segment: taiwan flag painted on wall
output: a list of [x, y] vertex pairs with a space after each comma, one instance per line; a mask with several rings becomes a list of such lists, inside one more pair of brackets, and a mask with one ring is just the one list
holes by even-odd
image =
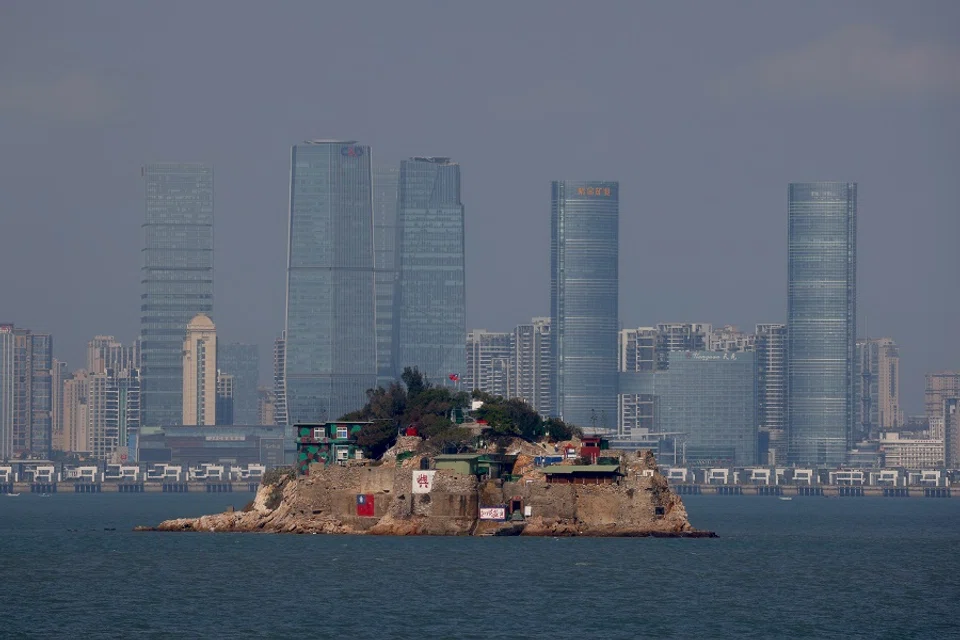
[[356, 508], [357, 516], [374, 517], [374, 494], [357, 494], [357, 504]]

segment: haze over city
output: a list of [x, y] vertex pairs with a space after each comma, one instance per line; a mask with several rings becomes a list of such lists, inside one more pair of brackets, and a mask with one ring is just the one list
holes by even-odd
[[251, 3], [12, 3], [0, 8], [0, 193], [4, 193], [0, 247], [0, 319], [54, 334], [57, 358], [81, 367], [89, 338], [110, 332], [126, 343], [138, 335], [144, 189], [140, 167], [153, 162], [205, 162], [216, 169], [216, 322], [223, 340], [259, 343], [266, 381], [271, 342], [284, 326], [286, 243], [291, 145], [310, 138], [355, 139], [371, 145], [375, 165], [394, 165], [408, 156], [449, 156], [461, 165], [466, 225], [467, 326], [502, 331], [549, 311], [550, 179], [602, 179], [620, 182], [620, 321], [625, 328], [671, 321], [752, 326], [785, 320], [787, 183], [812, 179], [859, 183], [858, 252], [859, 336], [892, 336], [900, 346], [903, 410], [922, 411], [923, 373], [956, 367], [960, 354], [955, 332], [960, 306], [958, 293], [960, 48], [955, 31], [960, 8], [953, 3], [924, 3], [925, 12], [903, 3], [705, 4], [485, 3], [471, 6], [430, 3], [323, 5], [288, 2], [277, 7]]

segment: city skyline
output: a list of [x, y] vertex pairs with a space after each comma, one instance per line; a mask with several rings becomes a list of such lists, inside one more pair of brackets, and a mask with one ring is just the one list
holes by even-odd
[[[19, 5], [3, 20], [3, 41], [18, 52], [2, 70], [0, 185], [10, 206], [0, 238], [0, 267], [19, 275], [0, 284], [5, 320], [56, 335], [57, 358], [77, 367], [89, 336], [107, 332], [127, 343], [136, 338], [139, 313], [131, 304], [141, 292], [139, 264], [142, 199], [139, 166], [157, 160], [203, 161], [217, 169], [216, 320], [226, 341], [257, 343], [264, 354], [283, 326], [285, 241], [289, 144], [314, 135], [352, 136], [374, 145], [376, 163], [394, 165], [413, 153], [452, 154], [464, 168], [463, 199], [467, 204], [467, 326], [505, 332], [524, 319], [548, 313], [548, 241], [542, 234], [551, 177], [605, 175], [622, 183], [621, 320], [624, 327], [693, 320], [742, 326], [786, 322], [783, 189], [787, 182], [842, 177], [860, 182], [860, 336], [892, 336], [900, 345], [904, 412], [921, 413], [924, 373], [955, 368], [960, 348], [951, 335], [960, 307], [954, 292], [960, 257], [955, 249], [960, 196], [953, 182], [960, 155], [956, 147], [957, 47], [952, 33], [960, 8], [948, 3], [921, 12], [893, 3], [816, 3], [802, 7], [700, 7], [702, 19], [691, 25], [679, 7], [608, 6], [601, 22], [585, 30], [573, 5], [558, 2], [547, 12], [534, 3], [514, 9], [514, 21], [497, 21], [486, 7], [438, 13], [422, 7], [386, 7], [371, 15], [353, 6], [332, 7], [321, 21], [319, 8], [261, 10], [235, 19], [268, 46], [252, 52], [213, 6], [196, 7], [189, 26], [169, 20], [163, 7], [122, 6], [110, 13], [116, 27], [92, 42], [82, 34], [98, 28], [103, 16], [82, 6]], [[357, 24], [372, 44], [359, 49], [335, 23]], [[72, 169], [44, 175], [34, 169], [56, 154]], [[493, 41], [504, 43], [487, 56], [473, 55]], [[43, 252], [56, 257], [41, 265], [28, 262]], [[279, 25], [293, 30], [281, 40], [270, 34]], [[452, 77], [453, 90], [431, 79]], [[856, 58], [870, 63], [856, 74]], [[347, 48], [356, 54], [334, 63]], [[422, 108], [440, 101], [444, 110]]]

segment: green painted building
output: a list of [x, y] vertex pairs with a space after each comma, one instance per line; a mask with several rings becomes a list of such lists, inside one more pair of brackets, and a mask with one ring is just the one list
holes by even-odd
[[344, 464], [347, 460], [363, 459], [362, 449], [356, 443], [360, 430], [370, 422], [328, 422], [324, 423], [301, 423], [294, 425], [297, 454], [297, 467], [299, 475], [309, 475], [310, 464], [322, 464], [327, 467], [333, 464]]

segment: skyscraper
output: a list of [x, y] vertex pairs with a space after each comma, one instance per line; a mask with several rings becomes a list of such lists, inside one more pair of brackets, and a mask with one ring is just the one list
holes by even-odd
[[405, 367], [416, 367], [431, 381], [446, 384], [451, 374], [463, 374], [466, 366], [465, 341], [466, 329], [464, 241], [464, 210], [460, 195], [460, 166], [448, 158], [434, 157], [417, 157], [401, 162], [398, 197], [398, 228], [399, 278], [396, 326], [396, 361], [398, 372]]
[[391, 167], [379, 167], [374, 170], [373, 177], [374, 247], [374, 264], [375, 268], [377, 353], [378, 385], [385, 388], [397, 378], [393, 350], [395, 300], [398, 275], [396, 246], [397, 236], [397, 202], [399, 169]]
[[[260, 424], [258, 406], [259, 368], [260, 364], [258, 344], [224, 343], [218, 341], [217, 366], [220, 373], [233, 376], [232, 424], [241, 425], [253, 425]], [[217, 424], [226, 424], [218, 415]]]
[[619, 191], [617, 182], [582, 182], [556, 181], [552, 184], [551, 215], [551, 322], [553, 334], [553, 360], [555, 367], [553, 410], [564, 421], [589, 429], [609, 430], [616, 427], [618, 400], [618, 255]]
[[36, 334], [27, 329], [17, 328], [10, 324], [0, 324], [0, 459], [26, 453], [49, 457], [52, 446], [52, 419], [53, 397], [52, 374], [53, 365], [52, 350], [52, 337], [48, 334]]
[[351, 141], [315, 140], [292, 146], [288, 254], [285, 363], [286, 407], [290, 423], [331, 420], [362, 407], [366, 400], [365, 391], [377, 383], [373, 230], [370, 147]]
[[143, 227], [145, 242], [142, 276], [143, 290], [141, 307], [142, 389], [143, 424], [147, 426], [178, 425], [183, 417], [182, 346], [188, 322], [198, 313], [213, 314], [214, 191], [213, 168], [199, 164], [154, 164], [144, 167], [146, 209]]
[[856, 260], [857, 185], [853, 183], [815, 182], [790, 184], [788, 192], [788, 281], [787, 306], [788, 458], [793, 463], [836, 467], [842, 464], [851, 445], [857, 411], [855, 382]]
[[217, 373], [217, 346], [216, 329], [212, 320], [205, 314], [198, 314], [187, 324], [186, 335], [182, 345], [183, 389], [183, 410], [181, 425], [216, 425]]

